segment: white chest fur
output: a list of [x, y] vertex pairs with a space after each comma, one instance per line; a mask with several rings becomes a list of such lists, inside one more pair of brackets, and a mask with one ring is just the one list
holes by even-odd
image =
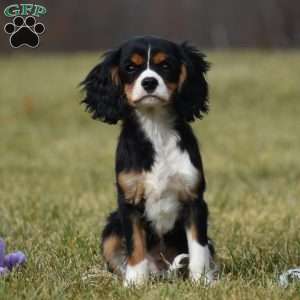
[[145, 199], [146, 197], [145, 212], [146, 216], [151, 222], [158, 234], [163, 234], [172, 229], [181, 209], [180, 195], [182, 191], [192, 189], [198, 184], [199, 172], [193, 165], [190, 160], [188, 153], [180, 149], [178, 145], [179, 137], [175, 130], [172, 127], [172, 120], [167, 112], [161, 111], [159, 113], [147, 114], [139, 114], [140, 123], [146, 134], [154, 146], [155, 154], [154, 164], [150, 172], [146, 173], [145, 184]]

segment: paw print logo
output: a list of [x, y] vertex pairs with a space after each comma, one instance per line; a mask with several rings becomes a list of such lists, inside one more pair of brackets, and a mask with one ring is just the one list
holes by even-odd
[[39, 37], [45, 30], [45, 26], [41, 23], [36, 23], [34, 16], [27, 16], [25, 20], [22, 16], [16, 16], [11, 23], [7, 23], [4, 27], [4, 31], [8, 34], [10, 34], [10, 43], [13, 48], [18, 48], [24, 45], [29, 47], [34, 48], [38, 47], [39, 43]]

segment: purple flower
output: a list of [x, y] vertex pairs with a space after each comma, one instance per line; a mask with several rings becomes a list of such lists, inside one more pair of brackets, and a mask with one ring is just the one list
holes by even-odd
[[5, 243], [0, 237], [0, 267], [3, 267], [4, 265], [5, 249]]
[[5, 256], [4, 261], [4, 266], [10, 270], [10, 271], [15, 267], [22, 265], [26, 262], [26, 257], [24, 253], [20, 251], [18, 251], [9, 254]]
[[24, 253], [20, 251], [18, 251], [5, 255], [5, 244], [4, 240], [0, 239], [0, 277], [5, 275], [6, 274], [14, 268], [23, 265], [26, 261], [27, 259]]
[[10, 271], [8, 269], [4, 267], [0, 267], [0, 277], [3, 276], [4, 276]]

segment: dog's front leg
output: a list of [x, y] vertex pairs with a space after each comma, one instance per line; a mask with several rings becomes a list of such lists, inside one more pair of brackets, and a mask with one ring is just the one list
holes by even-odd
[[125, 215], [123, 215], [123, 228], [125, 236], [127, 249], [127, 256], [128, 256], [126, 269], [124, 281], [124, 286], [134, 286], [143, 284], [148, 279], [149, 275], [149, 266], [148, 261], [146, 257], [146, 240], [145, 231], [143, 227], [142, 223], [139, 217], [135, 215], [125, 212]]
[[208, 215], [207, 206], [204, 200], [200, 198], [195, 200], [189, 204], [188, 211], [188, 217], [186, 227], [186, 231], [190, 258], [189, 263], [190, 278], [195, 281], [202, 279], [206, 282], [210, 282], [212, 279], [209, 274], [210, 268], [210, 263], [212, 258], [208, 244], [207, 229], [207, 219]]

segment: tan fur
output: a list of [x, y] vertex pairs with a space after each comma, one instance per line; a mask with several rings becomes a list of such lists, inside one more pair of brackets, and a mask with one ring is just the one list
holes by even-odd
[[134, 84], [134, 82], [130, 84], [125, 84], [124, 91], [128, 101], [128, 104], [133, 107], [135, 106], [134, 101], [132, 99], [132, 91]]
[[192, 239], [194, 240], [198, 240], [198, 231], [196, 225], [193, 223], [192, 223], [189, 229], [191, 233]]
[[159, 64], [166, 60], [167, 56], [167, 54], [163, 52], [160, 52], [156, 53], [153, 57], [153, 63], [155, 64]]
[[183, 186], [182, 185], [182, 189], [179, 192], [179, 198], [180, 200], [185, 202], [188, 201], [194, 201], [197, 197], [198, 190], [198, 186], [192, 187], [194, 188], [189, 188], [189, 189]]
[[143, 198], [144, 194], [144, 186], [145, 174], [141, 172], [129, 171], [131, 172], [120, 172], [118, 176], [118, 182], [124, 194], [127, 201], [133, 204], [137, 204], [140, 203]]
[[111, 74], [112, 80], [115, 85], [119, 85], [120, 81], [119, 76], [119, 71], [118, 67], [113, 67], [111, 70]]
[[185, 202], [187, 201], [191, 201], [196, 199], [197, 197], [197, 190], [195, 189], [190, 189], [182, 188], [184, 189], [180, 190], [179, 194], [179, 198], [180, 200]]
[[176, 89], [180, 90], [183, 84], [187, 78], [187, 70], [185, 65], [183, 63], [181, 66], [181, 72], [180, 72], [178, 84], [174, 83], [168, 83], [166, 84], [170, 92], [172, 93], [177, 90]]
[[120, 237], [116, 235], [111, 235], [103, 241], [103, 255], [105, 259], [114, 272], [119, 273], [120, 267], [120, 260], [122, 259], [122, 255], [124, 248], [122, 241]]
[[140, 65], [144, 64], [145, 62], [144, 56], [143, 58], [140, 54], [137, 53], [134, 53], [131, 57], [132, 64], [133, 62], [134, 64], [139, 66]]
[[179, 78], [179, 88], [180, 90], [182, 86], [185, 81], [186, 81], [187, 77], [187, 70], [185, 65], [183, 64], [182, 63], [181, 70]]
[[132, 238], [133, 244], [133, 251], [130, 257], [128, 257], [128, 263], [131, 267], [136, 265], [145, 259], [146, 253], [146, 246], [145, 233], [143, 229], [139, 223], [135, 222], [133, 222], [133, 234]]
[[177, 84], [176, 83], [172, 83], [170, 82], [165, 84], [167, 85], [169, 91], [170, 91], [171, 94], [176, 91], [177, 88]]
[[172, 187], [178, 191], [178, 196], [179, 200], [184, 202], [188, 201], [192, 201], [196, 199], [198, 194], [199, 187], [201, 178], [199, 178], [199, 183], [192, 187], [187, 187], [186, 185], [179, 176], [175, 175], [176, 176], [172, 176], [172, 180], [171, 183]]

